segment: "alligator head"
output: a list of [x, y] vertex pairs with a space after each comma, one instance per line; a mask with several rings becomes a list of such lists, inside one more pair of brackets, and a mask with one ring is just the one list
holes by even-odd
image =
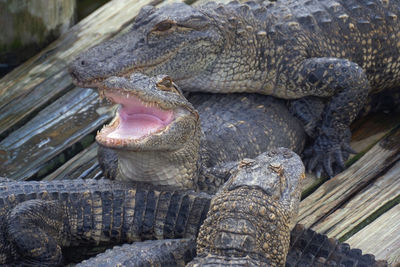
[[206, 219], [201, 227], [197, 241], [197, 258], [188, 266], [284, 266], [289, 247], [290, 231], [294, 226], [300, 200], [302, 178], [305, 177], [303, 164], [299, 156], [286, 148], [279, 148], [262, 154], [253, 160], [248, 159], [242, 160], [237, 170], [223, 186], [213, 199]]
[[124, 180], [145, 182], [157, 185], [164, 185], [177, 186], [185, 188], [193, 188], [195, 183], [195, 175], [198, 156], [200, 132], [200, 124], [198, 114], [172, 81], [170, 77], [163, 75], [151, 78], [144, 75], [135, 73], [128, 78], [120, 77], [111, 77], [103, 81], [99, 88], [100, 94], [121, 106], [116, 115], [109, 125], [105, 126], [96, 136], [96, 140], [100, 145], [117, 151], [118, 157], [118, 174], [120, 180]]
[[[207, 65], [211, 65], [220, 49], [222, 42], [217, 28], [213, 26], [212, 21], [200, 12], [183, 3], [177, 3], [170, 5], [166, 5], [160, 9], [150, 6], [142, 8], [129, 32], [119, 38], [101, 44], [80, 55], [71, 65], [70, 70], [76, 84], [82, 86], [97, 86], [99, 81], [113, 75], [128, 75], [133, 72], [141, 72], [151, 76], [163, 73], [171, 73], [171, 77], [176, 81], [184, 79], [188, 76], [201, 73]], [[203, 54], [206, 49], [207, 53]]]
[[[76, 85], [86, 87], [96, 87], [106, 78], [112, 76], [128, 76], [134, 72], [140, 72], [152, 76], [160, 74], [168, 74], [179, 86], [189, 91], [207, 91], [211, 92], [242, 91], [256, 91], [261, 88], [265, 73], [254, 67], [266, 64], [266, 57], [254, 57], [258, 41], [255, 41], [257, 30], [252, 24], [253, 18], [248, 19], [249, 12], [241, 14], [234, 3], [225, 6], [214, 3], [209, 3], [197, 9], [183, 3], [175, 3], [157, 8], [149, 6], [143, 8], [138, 15], [130, 31], [123, 35], [94, 47], [81, 54], [70, 66], [70, 72]], [[265, 31], [261, 31], [260, 37], [264, 37]], [[263, 28], [262, 23], [258, 23], [258, 28]]]

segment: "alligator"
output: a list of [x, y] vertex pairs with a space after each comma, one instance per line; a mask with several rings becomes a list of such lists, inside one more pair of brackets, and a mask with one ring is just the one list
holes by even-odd
[[275, 147], [286, 147], [298, 153], [302, 151], [306, 135], [300, 122], [290, 114], [282, 101], [268, 96], [258, 96], [251, 94], [229, 95], [193, 94], [187, 100], [169, 76], [161, 75], [150, 77], [135, 72], [129, 78], [119, 77], [111, 77], [105, 80], [99, 88], [99, 94], [121, 105], [113, 120], [97, 134], [96, 141], [100, 144], [99, 155], [99, 162], [107, 178], [131, 182], [147, 183], [158, 186], [172, 186], [177, 188], [194, 189], [214, 193], [227, 179], [238, 162], [244, 158], [253, 158], [262, 153]]
[[289, 243], [289, 232], [295, 223], [301, 191], [301, 180], [304, 176], [304, 167], [299, 157], [289, 149], [280, 148], [261, 154], [257, 158], [242, 160], [229, 179], [222, 187], [214, 198], [204, 192], [184, 191], [158, 191], [145, 186], [128, 184], [120, 181], [100, 180], [80, 180], [25, 182], [4, 182], [0, 184], [0, 216], [1, 220], [0, 243], [0, 263], [5, 264], [11, 260], [10, 266], [56, 266], [62, 264], [61, 250], [67, 246], [141, 241], [145, 239], [164, 238], [170, 239], [143, 242], [117, 248], [86, 262], [80, 266], [121, 266], [122, 262], [129, 264], [124, 266], [145, 266], [149, 263], [171, 264], [170, 266], [182, 266], [194, 258], [194, 239], [200, 230], [197, 240], [197, 256], [191, 264], [195, 265], [202, 264], [242, 263], [277, 266], [283, 266], [288, 252], [287, 266], [295, 266], [299, 264], [330, 263], [323, 266], [340, 266], [344, 263], [348, 266], [385, 266], [385, 262], [376, 261], [372, 255], [362, 255], [359, 250], [341, 250], [337, 242], [317, 234], [300, 226], [295, 227]]
[[[282, 0], [275, 2], [266, 2], [259, 4], [251, 1], [244, 4], [235, 1], [224, 5], [210, 2], [196, 8], [180, 2], [158, 8], [147, 6], [141, 9], [130, 31], [116, 39], [105, 42], [81, 54], [70, 66], [70, 72], [76, 85], [87, 87], [97, 87], [105, 79], [111, 76], [128, 76], [133, 72], [141, 72], [148, 75], [169, 74], [183, 90], [220, 93], [243, 92], [255, 92], [290, 100], [293, 110], [306, 126], [314, 141], [305, 151], [307, 168], [320, 173], [323, 169], [330, 177], [344, 168], [344, 162], [353, 151], [349, 145], [351, 133], [349, 126], [365, 103], [367, 96], [400, 85], [399, 56], [400, 10], [398, 1], [380, 0]], [[322, 115], [314, 111], [314, 102], [306, 99], [311, 96], [318, 97], [324, 104]]]

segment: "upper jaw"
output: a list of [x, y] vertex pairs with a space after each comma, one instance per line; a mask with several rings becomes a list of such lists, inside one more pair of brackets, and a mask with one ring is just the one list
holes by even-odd
[[99, 87], [99, 86], [104, 79], [96, 79], [84, 82], [77, 79], [73, 77], [72, 76], [72, 81], [75, 86], [85, 88], [95, 88]]

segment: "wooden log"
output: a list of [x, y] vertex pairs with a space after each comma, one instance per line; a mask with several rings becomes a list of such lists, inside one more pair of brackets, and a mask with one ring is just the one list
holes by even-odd
[[58, 37], [74, 24], [76, 4], [76, 0], [61, 0], [57, 1], [39, 0], [32, 1], [16, 0], [11, 1], [0, 1], [0, 23], [2, 26], [2, 33], [0, 36], [0, 63], [7, 64], [16, 65], [21, 63], [38, 52], [45, 46]]
[[4, 176], [16, 180], [25, 180], [29, 178], [39, 171], [48, 161], [65, 149], [78, 141], [110, 119], [113, 113], [111, 106], [105, 106], [105, 101], [101, 101], [96, 90], [87, 88], [75, 88], [44, 109], [33, 119], [0, 142], [0, 156], [2, 163], [0, 166], [0, 176]]
[[386, 259], [391, 266], [400, 266], [400, 203], [378, 218], [345, 242], [349, 243], [352, 247], [356, 247], [363, 250], [363, 253], [370, 253], [375, 255], [376, 259]]
[[303, 200], [300, 204], [298, 223], [302, 223], [308, 227], [314, 227], [324, 220], [328, 216], [347, 202], [356, 194], [379, 176], [381, 172], [385, 171], [388, 167], [400, 158], [400, 127], [398, 127], [369, 150], [365, 155], [345, 171], [325, 183], [309, 196]]
[[97, 149], [98, 145], [96, 143], [92, 143], [91, 145], [76, 155], [52, 173], [48, 175], [43, 179], [48, 181], [53, 180], [78, 179], [97, 179], [102, 177], [102, 172], [99, 166], [97, 159]]
[[351, 199], [332, 213], [312, 227], [316, 232], [324, 233], [331, 237], [342, 239], [347, 233], [360, 224], [367, 218], [378, 210], [383, 207], [389, 202], [400, 196], [400, 160], [399, 160], [385, 173], [379, 177], [365, 188], [359, 192]]
[[155, 2], [150, 0], [129, 1], [125, 0], [113, 0], [96, 11], [76, 25], [36, 56], [10, 73], [0, 80], [0, 135], [3, 135], [15, 126], [22, 123], [60, 95], [65, 93], [71, 89], [71, 79], [67, 71], [68, 64], [81, 52], [113, 36], [130, 23], [131, 23], [139, 11], [143, 6]]

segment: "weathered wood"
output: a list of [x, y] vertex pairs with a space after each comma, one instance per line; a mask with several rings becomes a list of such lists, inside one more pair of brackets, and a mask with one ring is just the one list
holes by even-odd
[[334, 237], [338, 239], [342, 237], [372, 214], [400, 195], [400, 161], [397, 161], [395, 165], [387, 172], [379, 177], [365, 188], [359, 192], [351, 199], [313, 227], [315, 231], [327, 234], [331, 237]]
[[76, 0], [61, 0], [57, 1], [39, 0], [32, 1], [18, 0], [4, 0], [0, 2], [0, 23], [2, 26], [2, 32], [0, 36], [0, 62], [15, 65], [19, 64], [33, 55], [38, 52], [45, 46], [62, 34], [74, 24]]
[[[352, 134], [352, 138], [351, 145], [354, 150], [360, 153], [366, 152], [374, 144], [387, 134], [395, 127], [400, 124], [400, 114], [388, 114], [381, 112], [360, 119], [354, 122], [351, 127]], [[358, 155], [351, 155], [350, 158]]]
[[325, 183], [309, 196], [301, 202], [299, 213], [298, 222], [310, 227], [314, 227], [323, 222], [325, 217], [334, 212], [377, 177], [383, 171], [389, 166], [395, 162], [400, 158], [400, 126], [390, 134], [374, 146], [361, 158], [348, 169]]
[[0, 143], [0, 156], [2, 163], [0, 166], [0, 176], [4, 176], [16, 180], [25, 180], [31, 177], [43, 167], [45, 163], [62, 151], [96, 129], [110, 118], [113, 114], [111, 106], [104, 106], [104, 102], [99, 99], [97, 91], [91, 89], [75, 88], [44, 109], [34, 118], [22, 127], [15, 131]]
[[364, 253], [369, 253], [374, 254], [376, 259], [384, 259], [394, 266], [400, 266], [400, 204], [398, 204], [364, 228], [355, 235], [354, 235], [349, 239], [345, 241], [353, 247], [356, 247], [362, 249]]
[[[110, 110], [102, 108], [95, 92], [87, 94], [91, 89], [74, 89], [66, 69], [67, 64], [79, 53], [89, 47], [126, 30], [122, 30], [133, 18], [142, 5], [151, 2], [143, 0], [135, 3], [120, 0], [116, 0], [90, 16], [32, 60], [19, 68], [0, 81], [0, 136], [28, 118], [34, 117], [31, 121], [11, 134], [0, 143], [0, 175], [11, 176], [16, 179], [26, 179], [38, 172], [50, 159], [60, 156], [65, 149], [78, 142], [86, 135], [98, 127], [111, 116]], [[399, 141], [391, 141], [400, 139], [398, 129], [375, 146], [344, 173], [323, 185], [301, 203], [300, 219], [331, 234], [336, 233], [341, 236], [356, 225], [379, 207], [379, 201], [384, 201], [381, 206], [397, 194], [399, 183], [391, 173], [398, 173], [397, 166], [383, 176], [383, 172], [399, 158]], [[96, 178], [101, 175], [96, 159], [96, 145], [93, 144], [70, 160], [54, 172], [46, 177], [45, 180], [90, 177]], [[358, 151], [364, 152], [385, 135], [397, 124], [378, 119], [374, 122], [368, 120], [354, 126], [352, 146]], [[348, 240], [353, 246], [364, 248], [360, 244], [350, 242], [354, 236], [363, 239], [362, 232], [367, 229], [370, 244], [379, 239], [371, 232], [398, 234], [398, 216], [385, 217], [393, 208], [372, 223], [387, 220], [386, 229], [378, 225], [366, 227]], [[390, 250], [390, 244], [398, 247], [398, 239], [388, 235], [365, 252], [379, 254], [378, 246], [387, 252], [382, 258], [392, 258], [399, 254], [398, 250]], [[73, 104], [66, 98], [75, 99], [68, 94], [74, 94], [78, 101]], [[400, 116], [392, 115], [392, 119], [399, 121]], [[52, 106], [48, 104], [62, 95]], [[88, 125], [78, 124], [87, 121]], [[376, 179], [375, 184], [367, 186]], [[394, 232], [385, 230], [390, 227]], [[389, 246], [384, 247], [385, 241]]]
[[96, 179], [102, 177], [102, 172], [100, 169], [97, 159], [97, 149], [98, 145], [96, 143], [92, 143], [91, 145], [76, 155], [60, 167], [55, 171], [47, 176], [43, 180], [54, 180], [77, 179]]
[[41, 109], [46, 105], [57, 97], [71, 89], [71, 79], [67, 71], [68, 64], [81, 52], [92, 46], [97, 44], [111, 37], [117, 33], [132, 21], [142, 7], [155, 1], [148, 0], [131, 1], [123, 0], [113, 0], [96, 11], [76, 25], [36, 56], [10, 73], [0, 80], [0, 135]]

